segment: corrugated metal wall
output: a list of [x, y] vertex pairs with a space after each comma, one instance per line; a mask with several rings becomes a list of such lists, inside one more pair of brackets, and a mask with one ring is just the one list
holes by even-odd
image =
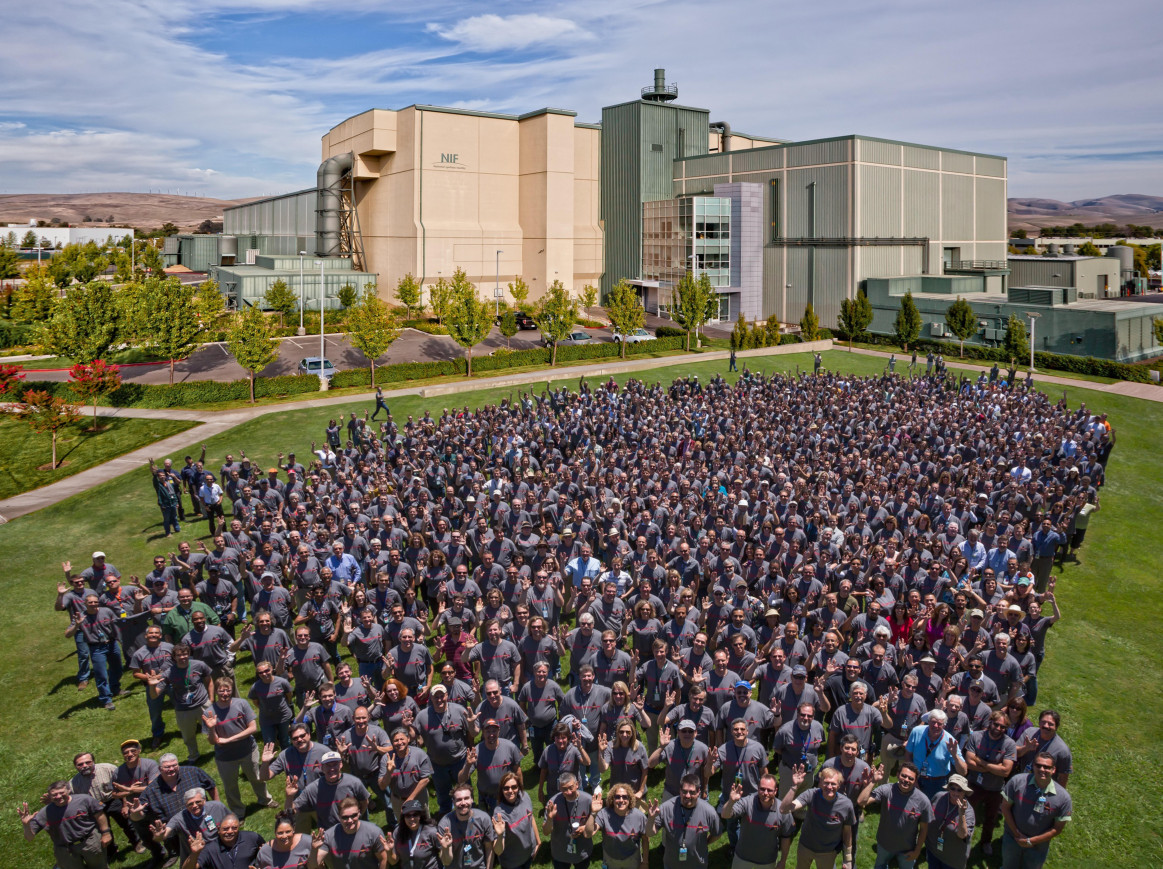
[[[849, 234], [848, 220], [849, 198], [849, 165], [839, 165], [786, 171], [785, 196], [786, 207], [783, 219], [783, 235], [790, 237], [842, 237]], [[815, 232], [812, 226], [811, 191], [808, 186], [815, 181]]]
[[941, 167], [945, 172], [974, 173], [974, 155], [947, 151], [941, 151]]
[[837, 322], [841, 300], [845, 297], [848, 250], [844, 248], [824, 248], [792, 247], [787, 250], [787, 275], [785, 284], [790, 283], [790, 288], [784, 287], [787, 295], [786, 316], [789, 321], [799, 322], [807, 303], [810, 299], [822, 324], [829, 327]]
[[[783, 149], [761, 149], [731, 153], [733, 173], [782, 168], [784, 153]], [[700, 160], [687, 165], [701, 166], [704, 161]]]
[[[963, 176], [942, 174], [942, 208], [943, 216], [941, 237], [946, 241], [972, 241], [974, 237], [974, 220], [973, 195], [974, 179], [970, 176]], [[962, 259], [972, 259], [963, 252]]]
[[[1008, 235], [1007, 221], [1006, 186], [1004, 181], [987, 178], [976, 178], [976, 237], [978, 241], [1007, 239]], [[979, 250], [977, 259], [984, 259]]]
[[975, 157], [976, 171], [978, 175], [985, 175], [1002, 178], [1006, 176], [1006, 160], [1002, 158], [983, 156], [979, 155]]
[[[859, 183], [859, 221], [854, 235], [869, 237], [899, 237], [901, 229], [902, 205], [901, 188], [901, 170], [887, 166], [874, 166], [862, 165], [857, 168]], [[872, 144], [884, 144], [863, 142], [862, 147]]]
[[934, 173], [904, 170], [903, 184], [904, 188], [903, 219], [904, 233], [905, 237], [921, 237], [935, 239], [940, 238], [940, 205], [939, 201], [940, 187], [939, 176]]
[[619, 279], [637, 276], [641, 258], [641, 206], [639, 128], [641, 103], [629, 103], [605, 108], [602, 113], [600, 205], [604, 227], [605, 267], [601, 288], [604, 296]]
[[903, 165], [907, 167], [934, 170], [940, 169], [940, 151], [928, 148], [907, 146], [903, 146]]
[[313, 188], [287, 195], [260, 200], [237, 207], [224, 210], [224, 234], [249, 234], [305, 236], [314, 234], [317, 191]]
[[902, 155], [902, 146], [893, 143], [857, 138], [858, 154], [857, 159], [861, 161], [896, 166], [901, 165]]
[[810, 166], [843, 162], [850, 159], [850, 147], [853, 140], [847, 139], [818, 142], [808, 144], [791, 146], [785, 149], [787, 163], [788, 167]]

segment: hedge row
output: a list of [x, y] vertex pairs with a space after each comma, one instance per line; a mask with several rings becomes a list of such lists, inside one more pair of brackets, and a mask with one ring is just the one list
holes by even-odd
[[[466, 374], [466, 361], [462, 356], [449, 360], [394, 364], [376, 368], [376, 384], [380, 385]], [[491, 356], [473, 357], [473, 374], [550, 364], [551, 352], [549, 348], [532, 348], [524, 350], [497, 353]], [[571, 361], [619, 357], [620, 345], [616, 343], [595, 343], [597, 344], [558, 347], [557, 361]], [[627, 345], [627, 356], [684, 349], [683, 339], [671, 337]], [[371, 381], [368, 367], [336, 373], [331, 386], [338, 388], [369, 386]]]
[[34, 343], [35, 326], [31, 324], [23, 324], [4, 321], [0, 321], [0, 349], [5, 349], [23, 346]]
[[[1041, 369], [1105, 377], [1143, 383], [1151, 382], [1148, 367], [1097, 358], [1035, 351], [1035, 367]], [[1002, 348], [967, 343], [964, 348], [964, 358], [969, 360], [996, 362], [1003, 366], [1009, 363]], [[921, 339], [915, 343], [919, 354], [926, 354], [930, 349], [952, 360], [960, 357], [959, 344]], [[889, 336], [865, 335], [860, 339], [861, 343], [896, 347], [895, 342]], [[847, 340], [843, 333], [836, 331], [835, 336], [838, 342]]]
[[[225, 383], [214, 381], [193, 381], [169, 385], [156, 385], [125, 382], [100, 403], [117, 407], [159, 409], [185, 407], [192, 405], [222, 403], [249, 399], [249, 380], [239, 380]], [[292, 375], [270, 378], [255, 378], [255, 397], [283, 397], [315, 393], [319, 391], [319, 377], [312, 375]], [[80, 401], [67, 382], [21, 381], [7, 396], [20, 401], [28, 390], [41, 390], [74, 401]]]

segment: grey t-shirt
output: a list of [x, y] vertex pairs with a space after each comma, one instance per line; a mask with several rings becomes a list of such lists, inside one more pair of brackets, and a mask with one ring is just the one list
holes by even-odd
[[706, 744], [694, 738], [689, 748], [684, 748], [677, 737], [662, 749], [661, 759], [665, 767], [664, 789], [669, 793], [678, 794], [682, 777], [691, 773], [701, 774], [710, 754], [710, 750]]
[[448, 866], [452, 869], [482, 869], [486, 864], [486, 856], [495, 837], [490, 816], [475, 807], [466, 821], [461, 821], [453, 811], [440, 820], [438, 826], [440, 830], [451, 832], [453, 861]]
[[636, 788], [641, 780], [647, 768], [649, 758], [644, 745], [639, 741], [633, 749], [610, 743], [603, 755], [605, 762], [610, 771], [610, 784], [627, 783]]
[[[1017, 762], [1016, 743], [1003, 731], [1001, 738], [996, 740], [991, 737], [987, 730], [983, 730], [969, 733], [963, 751], [966, 756], [972, 752], [979, 760], [992, 764], [998, 764], [1009, 760]], [[1000, 792], [1005, 784], [1005, 778], [992, 773], [969, 770], [970, 783], [973, 788], [995, 793]]]
[[527, 793], [521, 791], [517, 803], [511, 806], [499, 801], [494, 811], [494, 817], [501, 816], [506, 824], [504, 852], [497, 858], [502, 869], [513, 869], [523, 865], [533, 857], [537, 840], [534, 826], [537, 822], [531, 801]]
[[366, 783], [378, 780], [386, 769], [386, 755], [380, 753], [376, 748], [390, 746], [390, 741], [387, 733], [377, 725], [369, 724], [366, 731], [362, 736], [357, 733], [354, 725], [345, 731], [340, 738], [349, 744], [345, 759], [352, 773]]
[[740, 749], [733, 740], [716, 748], [718, 760], [722, 770], [721, 790], [729, 794], [733, 781], [742, 784], [745, 796], [757, 792], [760, 777], [767, 772], [767, 758], [766, 751], [762, 744], [753, 739], [748, 739]]
[[1048, 831], [1058, 823], [1071, 821], [1072, 800], [1065, 788], [1052, 781], [1045, 792], [1039, 789], [1032, 774], [1021, 774], [1009, 779], [1003, 790], [1003, 797], [1010, 804], [1016, 827], [1022, 837], [1036, 836]]
[[342, 772], [338, 781], [334, 783], [327, 782], [322, 776], [316, 777], [313, 781], [300, 791], [294, 802], [295, 812], [310, 811], [316, 813], [316, 826], [326, 829], [339, 823], [339, 803], [349, 796], [366, 803], [370, 795], [361, 781], [355, 776]]
[[[211, 711], [217, 720], [214, 730], [219, 737], [230, 737], [242, 732], [255, 720], [254, 710], [246, 700], [235, 697], [224, 707], [215, 702], [211, 706]], [[253, 734], [248, 737], [232, 742], [215, 746], [215, 760], [236, 761], [249, 757], [257, 742]]]
[[294, 713], [290, 702], [293, 692], [290, 682], [280, 676], [272, 676], [271, 682], [268, 684], [257, 678], [248, 693], [248, 697], [257, 703], [260, 723], [273, 724], [293, 721]]
[[858, 713], [850, 704], [846, 704], [837, 709], [831, 720], [831, 733], [835, 734], [837, 742], [845, 735], [851, 735], [857, 738], [860, 744], [861, 756], [866, 756], [870, 750], [874, 727], [879, 728], [883, 720], [880, 710], [875, 707], [865, 703]]
[[331, 869], [378, 869], [379, 864], [378, 855], [384, 852], [385, 847], [381, 839], [384, 833], [380, 827], [368, 821], [361, 821], [355, 833], [347, 834], [341, 824], [326, 830], [324, 836], [324, 844], [326, 848], [326, 865]]
[[780, 840], [792, 837], [795, 831], [795, 822], [791, 814], [785, 814], [779, 810], [780, 798], [776, 796], [770, 809], [764, 809], [760, 803], [758, 794], [751, 794], [736, 802], [731, 809], [733, 817], [740, 820], [740, 836], [735, 852], [740, 858], [749, 862], [763, 864], [772, 863], [780, 852]]
[[963, 840], [958, 837], [956, 831], [959, 825], [959, 808], [952, 803], [947, 792], [941, 792], [932, 804], [933, 819], [929, 826], [926, 841], [926, 845], [941, 861], [952, 869], [966, 869], [975, 825], [975, 815], [972, 807], [965, 801], [965, 810], [968, 838]]
[[820, 750], [825, 741], [823, 726], [814, 719], [806, 731], [800, 727], [797, 719], [793, 719], [780, 727], [774, 738], [773, 752], [780, 755], [780, 764], [791, 767], [803, 764], [809, 770], [814, 769], [818, 762]]
[[726, 732], [726, 738], [731, 739], [730, 728], [731, 722], [739, 718], [745, 719], [748, 726], [748, 738], [757, 740], [761, 731], [769, 729], [775, 725], [775, 715], [769, 707], [752, 700], [744, 707], [733, 698], [720, 708], [718, 715], [718, 725], [719, 729]]
[[534, 727], [548, 727], [558, 720], [557, 707], [565, 700], [565, 695], [558, 683], [548, 679], [544, 687], [538, 689], [531, 680], [522, 685], [517, 696], [518, 702], [527, 713], [530, 725]]
[[601, 831], [603, 842], [603, 856], [608, 859], [628, 860], [641, 854], [641, 842], [648, 829], [649, 820], [643, 812], [636, 808], [630, 808], [624, 818], [611, 808], [603, 808], [594, 816], [597, 829]]
[[305, 754], [300, 753], [293, 745], [278, 754], [269, 766], [269, 771], [272, 778], [280, 773], [300, 777], [299, 785], [301, 790], [320, 774], [322, 756], [329, 751], [327, 747], [314, 741]]
[[440, 765], [450, 765], [463, 758], [467, 752], [468, 738], [468, 728], [467, 711], [463, 706], [449, 702], [443, 714], [436, 712], [431, 704], [424, 708], [416, 719], [414, 725], [433, 763]]
[[471, 666], [472, 662], [480, 662], [481, 682], [495, 679], [503, 686], [511, 684], [514, 669], [521, 661], [520, 651], [512, 641], [502, 639], [496, 646], [487, 641], [478, 643], [471, 648], [464, 661]]
[[808, 850], [819, 852], [831, 852], [840, 850], [842, 842], [842, 831], [844, 826], [853, 826], [857, 821], [853, 802], [846, 796], [838, 793], [832, 802], [828, 802], [819, 788], [812, 788], [802, 793], [794, 802], [796, 808], [806, 807], [805, 819], [802, 827], [799, 843]]
[[877, 844], [894, 854], [910, 851], [917, 846], [920, 822], [930, 823], [932, 819], [932, 809], [928, 797], [915, 786], [907, 795], [898, 784], [883, 784], [872, 790], [871, 799], [880, 804], [880, 817], [877, 832]]
[[[389, 790], [395, 796], [401, 799], [408, 799], [418, 782], [426, 778], [431, 779], [433, 775], [432, 762], [424, 751], [414, 746], [409, 746], [402, 761], [393, 753], [392, 758], [394, 765], [389, 777]], [[426, 803], [428, 798], [426, 790], [417, 797]]]
[[686, 869], [708, 865], [710, 840], [720, 834], [723, 825], [719, 815], [708, 802], [699, 798], [693, 808], [688, 809], [681, 804], [681, 799], [677, 797], [662, 803], [659, 821], [663, 837], [663, 864], [666, 869]]
[[40, 809], [33, 817], [31, 828], [34, 833], [46, 828], [54, 844], [65, 845], [84, 840], [96, 830], [96, 815], [102, 811], [101, 805], [88, 794], [72, 795], [66, 806], [61, 807], [51, 804]]
[[191, 837], [200, 832], [205, 840], [217, 840], [218, 829], [225, 816], [231, 812], [226, 805], [218, 801], [212, 800], [206, 800], [201, 815], [196, 817], [187, 810], [183, 809], [170, 818], [167, 824], [167, 836], [176, 832], [180, 834], [180, 841], [184, 842], [186, 837]]
[[212, 678], [211, 668], [201, 661], [190, 659], [186, 668], [180, 669], [175, 665], [171, 665], [165, 676], [163, 684], [168, 688], [175, 710], [199, 710], [205, 707], [210, 700], [206, 683]]
[[483, 740], [477, 745], [477, 761], [476, 766], [478, 791], [482, 794], [496, 796], [499, 792], [500, 781], [505, 772], [519, 772], [523, 755], [520, 749], [508, 739], [498, 738], [496, 749], [489, 749]]
[[589, 861], [593, 851], [593, 840], [583, 835], [574, 836], [570, 833], [575, 823], [581, 828], [585, 826], [591, 813], [592, 796], [579, 790], [576, 798], [571, 804], [560, 792], [551, 797], [556, 806], [556, 816], [554, 821], [550, 840], [552, 860], [573, 864]]

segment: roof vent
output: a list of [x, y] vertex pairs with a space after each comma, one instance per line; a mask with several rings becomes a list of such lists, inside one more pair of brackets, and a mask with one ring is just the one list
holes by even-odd
[[667, 85], [665, 81], [665, 69], [657, 67], [654, 71], [654, 86], [643, 88], [641, 92], [642, 99], [655, 102], [668, 102], [677, 98], [678, 92], [677, 84]]

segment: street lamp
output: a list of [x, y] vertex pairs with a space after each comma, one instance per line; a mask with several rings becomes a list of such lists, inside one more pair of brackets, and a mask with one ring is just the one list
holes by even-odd
[[496, 275], [495, 298], [495, 313], [499, 318], [499, 303], [501, 296], [501, 291], [499, 285], [499, 257], [503, 250], [496, 250]]
[[1040, 313], [1027, 311], [1026, 314], [1030, 321], [1030, 351], [1029, 368], [1031, 373], [1035, 371], [1034, 361], [1035, 355], [1035, 327], [1036, 321], [1041, 315]]
[[321, 391], [326, 391], [328, 384], [325, 375], [324, 367], [325, 349], [324, 326], [324, 300], [325, 292], [324, 259], [321, 258], [319, 263], [320, 267], [320, 340], [319, 369], [320, 387]]
[[301, 336], [305, 335], [304, 316], [304, 258], [307, 252], [305, 251], [299, 251], [300, 265], [300, 323], [296, 335]]

